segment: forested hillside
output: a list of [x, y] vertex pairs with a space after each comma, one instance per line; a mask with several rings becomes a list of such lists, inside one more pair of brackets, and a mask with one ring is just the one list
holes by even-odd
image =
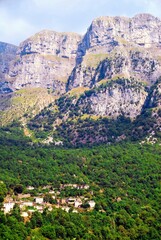
[[0, 207], [0, 240], [137, 240], [161, 240], [161, 91], [161, 20], [149, 14], [139, 14], [131, 18], [127, 17], [100, 17], [93, 20], [84, 36], [74, 33], [61, 33], [50, 30], [43, 30], [28, 38], [17, 47], [7, 43], [0, 42]]
[[[84, 194], [95, 201], [96, 205], [93, 211], [89, 211], [87, 206], [83, 206], [84, 211], [77, 213], [72, 212], [72, 207], [69, 213], [55, 207], [50, 213], [46, 208], [42, 213], [34, 212], [30, 220], [24, 223], [17, 205], [13, 209], [11, 215], [0, 214], [0, 238], [5, 240], [8, 239], [44, 239], [130, 239], [160, 239], [161, 215], [160, 209], [161, 199], [161, 148], [159, 144], [144, 144], [125, 142], [114, 144], [98, 146], [90, 148], [72, 149], [64, 149], [61, 147], [54, 147], [42, 145], [32, 145], [28, 138], [24, 138], [22, 132], [15, 127], [1, 130], [0, 170], [0, 180], [4, 182], [9, 193], [15, 190], [17, 186], [21, 186], [24, 192], [27, 186], [32, 185], [37, 189], [48, 184], [56, 189], [62, 184], [90, 184], [89, 193], [79, 191], [75, 194]], [[6, 189], [4, 186], [1, 191], [1, 197], [5, 197]], [[72, 194], [72, 191], [68, 191], [68, 195]]]

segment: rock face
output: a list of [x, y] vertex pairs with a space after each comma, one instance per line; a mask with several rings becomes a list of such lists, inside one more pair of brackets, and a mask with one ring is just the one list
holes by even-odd
[[161, 20], [148, 14], [139, 14], [132, 18], [118, 17], [102, 17], [94, 20], [88, 30], [82, 41], [79, 45], [77, 55], [77, 64], [70, 77], [68, 83], [68, 88], [69, 90], [76, 87], [83, 86], [92, 87], [97, 82], [103, 79], [107, 78], [109, 79], [117, 76], [121, 74], [126, 77], [134, 77], [139, 80], [146, 81], [150, 84], [156, 81], [156, 79], [161, 73], [161, 60], [160, 56], [161, 52]]
[[156, 18], [151, 15], [147, 14], [139, 14], [132, 18], [120, 17], [101, 17], [94, 20], [88, 30], [80, 45], [79, 46], [78, 55], [77, 59], [80, 59], [85, 54], [87, 50], [91, 53], [101, 53], [110, 52], [117, 46], [121, 43], [121, 39], [124, 43], [126, 42], [133, 43], [140, 46], [144, 46], [146, 48], [157, 46], [160, 46], [161, 23], [160, 19]]
[[74, 33], [59, 33], [52, 31], [44, 30], [30, 38], [20, 44], [18, 52], [19, 56], [13, 64], [10, 69], [8, 77], [9, 81], [13, 82], [12, 87], [14, 89], [19, 89], [23, 87], [42, 87], [50, 89], [56, 94], [61, 94], [65, 92], [65, 85], [70, 74], [75, 64], [76, 53], [78, 44], [82, 36]]
[[145, 101], [148, 94], [144, 87], [145, 86], [140, 83], [133, 80], [135, 79], [127, 80], [129, 79], [119, 79], [115, 81], [107, 82], [106, 84], [94, 89], [87, 92], [86, 92], [84, 96], [80, 97], [77, 104], [87, 113], [99, 116], [106, 116], [114, 118], [116, 118], [120, 115], [134, 119], [136, 116], [140, 114]]
[[150, 92], [149, 93], [148, 97], [146, 101], [146, 106], [149, 108], [156, 108], [156, 109], [161, 107], [161, 78], [159, 78], [157, 82], [153, 85]]
[[[139, 115], [146, 103], [153, 105], [154, 100], [159, 102], [160, 96], [156, 94], [159, 88], [154, 85], [161, 74], [161, 20], [148, 14], [139, 14], [132, 18], [122, 17], [101, 17], [94, 20], [84, 36], [84, 37], [74, 33], [58, 33], [53, 31], [45, 30], [38, 33], [21, 43], [18, 49], [15, 47], [4, 46], [0, 47], [0, 51], [2, 51], [3, 60], [1, 66], [1, 78], [6, 80], [0, 83], [1, 92], [5, 92], [4, 89], [18, 90], [22, 88], [40, 87], [49, 89], [49, 93], [59, 96], [72, 90], [72, 92], [86, 89], [90, 89], [94, 90], [92, 94], [84, 95], [84, 98], [79, 98], [78, 102], [79, 106], [83, 109], [87, 108], [89, 114], [105, 116], [115, 118], [121, 115], [132, 118], [132, 119]], [[147, 89], [153, 86], [157, 89], [148, 95]]]
[[11, 62], [15, 59], [16, 55], [16, 54], [18, 47], [15, 46], [7, 43], [1, 42], [0, 43], [0, 93], [6, 93], [11, 91], [8, 86], [6, 77], [9, 71], [10, 66]]

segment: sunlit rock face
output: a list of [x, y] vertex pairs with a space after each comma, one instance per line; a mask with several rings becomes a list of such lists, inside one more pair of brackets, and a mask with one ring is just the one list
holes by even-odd
[[161, 73], [161, 20], [148, 14], [139, 14], [132, 18], [120, 17], [101, 17], [94, 20], [88, 30], [83, 39], [79, 45], [77, 53], [77, 63], [68, 81], [68, 90], [80, 86], [86, 86], [91, 87], [101, 80], [107, 78], [109, 79], [117, 76], [134, 77], [140, 81], [145, 81], [149, 84], [153, 84]]
[[14, 45], [2, 42], [0, 42], [0, 93], [7, 93], [11, 91], [12, 90], [8, 87], [7, 78], [7, 74], [8, 74], [11, 62], [16, 58], [16, 53], [18, 49], [18, 47], [14, 46]]
[[44, 87], [52, 90], [56, 94], [61, 94], [65, 92], [65, 86], [68, 78], [71, 72], [75, 65], [75, 61], [78, 44], [81, 40], [81, 36], [77, 34], [73, 33], [59, 33], [52, 31], [44, 30], [21, 43], [19, 47], [18, 53], [18, 57], [10, 69], [8, 79], [13, 83], [12, 86], [13, 89], [19, 89], [25, 87]]
[[27, 39], [20, 44], [18, 48], [12, 45], [0, 44], [0, 62], [1, 60], [0, 73], [1, 78], [0, 87], [0, 93], [6, 93], [24, 88], [44, 88], [49, 90], [49, 93], [58, 97], [67, 92], [83, 89], [97, 89], [91, 94], [80, 99], [79, 106], [83, 109], [87, 108], [90, 114], [117, 118], [120, 114], [133, 119], [141, 113], [148, 100], [149, 106], [153, 104], [154, 100], [159, 99], [154, 90], [150, 96], [148, 90], [154, 84], [161, 75], [161, 20], [148, 14], [138, 14], [132, 18], [122, 17], [101, 17], [94, 20], [83, 37], [75, 33], [59, 33], [54, 31], [44, 30]]
[[[161, 20], [148, 14], [139, 14], [132, 18], [122, 17], [102, 17], [95, 19], [83, 37], [75, 33], [59, 33], [54, 31], [44, 30], [38, 33], [21, 43], [19, 47], [12, 55], [9, 68], [8, 61], [3, 61], [3, 69], [1, 69], [1, 74], [5, 75], [10, 84], [11, 89], [15, 90], [27, 87], [44, 87], [50, 89], [54, 94], [59, 95], [67, 91], [80, 86], [93, 88], [100, 80], [114, 78], [118, 76], [124, 76], [128, 78], [133, 77], [139, 81], [143, 81], [151, 84], [155, 82], [157, 77], [161, 74]], [[17, 56], [13, 57], [17, 51]]]

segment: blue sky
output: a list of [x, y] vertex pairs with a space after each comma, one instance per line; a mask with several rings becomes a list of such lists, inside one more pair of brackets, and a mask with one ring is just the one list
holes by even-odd
[[0, 0], [0, 41], [2, 41], [18, 45], [22, 41], [29, 37], [35, 33], [40, 31], [43, 29], [48, 29], [57, 31], [62, 32], [75, 32], [79, 33], [84, 34], [89, 26], [93, 19], [100, 16], [127, 16], [132, 17], [136, 14], [141, 13], [150, 13], [155, 16], [161, 18], [161, 0]]

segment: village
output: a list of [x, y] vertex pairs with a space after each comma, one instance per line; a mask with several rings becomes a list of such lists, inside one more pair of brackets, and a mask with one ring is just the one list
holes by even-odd
[[[8, 194], [4, 200], [2, 209], [6, 215], [7, 214], [10, 213], [13, 209], [15, 205], [19, 206], [21, 215], [24, 219], [29, 219], [32, 215], [33, 212], [37, 211], [41, 213], [47, 208], [50, 212], [54, 208], [60, 208], [67, 212], [71, 211], [76, 213], [93, 210], [95, 206], [95, 201], [90, 197], [94, 194], [90, 190], [90, 186], [86, 184], [61, 184], [58, 189], [53, 188], [49, 185], [43, 187], [38, 191], [32, 186], [27, 186], [25, 193], [13, 194]], [[71, 197], [69, 192], [75, 192], [75, 194], [71, 194]], [[80, 195], [83, 191], [86, 195]], [[37, 194], [33, 194], [33, 192], [37, 192]], [[64, 194], [67, 193], [67, 196]]]

